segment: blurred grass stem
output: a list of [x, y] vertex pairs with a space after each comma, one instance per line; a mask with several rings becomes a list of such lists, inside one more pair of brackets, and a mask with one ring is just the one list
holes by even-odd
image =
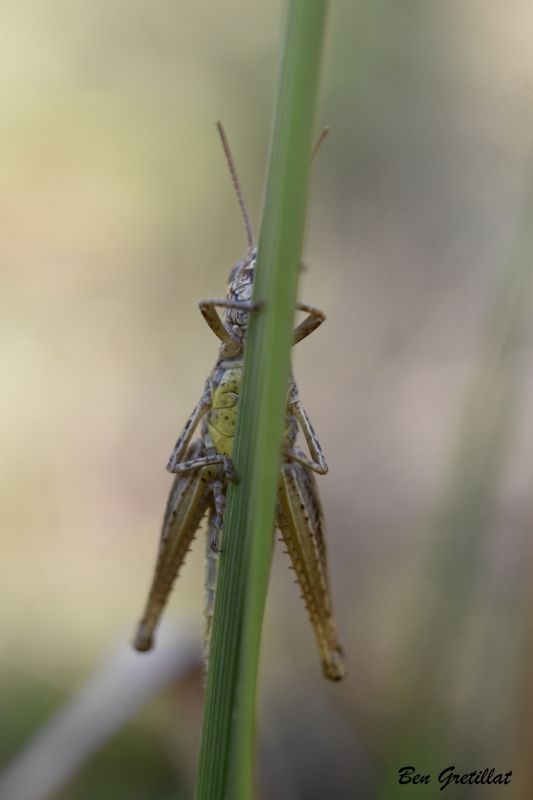
[[[511, 664], [516, 670], [520, 649], [517, 640], [517, 612], [524, 587], [514, 585], [512, 571], [495, 578], [485, 552], [496, 522], [502, 479], [525, 362], [520, 356], [530, 329], [533, 264], [533, 169], [530, 169], [530, 194], [488, 318], [483, 353], [459, 421], [454, 454], [442, 497], [430, 526], [427, 559], [423, 573], [428, 594], [416, 596], [417, 613], [413, 613], [414, 625], [410, 637], [405, 637], [404, 666], [397, 695], [409, 698], [395, 721], [383, 798], [401, 797], [404, 787], [398, 786], [398, 767], [405, 759], [430, 773], [446, 762], [470, 756], [470, 763], [500, 748], [514, 700]], [[460, 687], [469, 661], [476, 664], [476, 679], [465, 689]], [[506, 683], [499, 677], [500, 696], [490, 694], [499, 670], [509, 672]], [[461, 691], [463, 717], [454, 704]], [[412, 651], [417, 652], [417, 670], [412, 669]], [[501, 621], [496, 636], [493, 620]], [[450, 796], [459, 793], [463, 790], [450, 788]], [[464, 722], [464, 718], [474, 721], [474, 726]]]
[[250, 317], [236, 427], [233, 459], [240, 484], [229, 487], [224, 536], [217, 588], [217, 594], [195, 798], [199, 800], [247, 800], [252, 796], [257, 675], [262, 622], [271, 560], [275, 505], [286, 404], [293, 322], [304, 234], [313, 130], [327, 0], [287, 0], [281, 68], [254, 284], [254, 299], [265, 301], [261, 310]]

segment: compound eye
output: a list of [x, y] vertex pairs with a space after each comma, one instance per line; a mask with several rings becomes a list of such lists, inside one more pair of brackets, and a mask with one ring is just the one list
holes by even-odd
[[228, 277], [228, 284], [233, 283], [239, 270], [242, 265], [242, 261], [241, 263], [236, 264], [231, 270]]

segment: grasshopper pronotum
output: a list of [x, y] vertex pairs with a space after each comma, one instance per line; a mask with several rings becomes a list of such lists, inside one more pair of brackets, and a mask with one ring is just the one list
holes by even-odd
[[[244, 222], [248, 248], [245, 260], [236, 265], [230, 272], [226, 299], [206, 299], [199, 303], [200, 310], [209, 326], [221, 341], [218, 359], [206, 383], [201, 399], [189, 418], [173, 450], [167, 469], [176, 475], [169, 497], [165, 513], [154, 576], [145, 610], [134, 640], [134, 647], [142, 652], [151, 649], [155, 629], [187, 551], [206, 512], [209, 516], [206, 544], [204, 609], [204, 655], [208, 661], [219, 553], [218, 544], [222, 535], [227, 483], [235, 478], [231, 458], [248, 317], [257, 307], [251, 301], [256, 254], [251, 223], [244, 201], [227, 141], [221, 123], [217, 123]], [[289, 378], [286, 423], [282, 452], [276, 516], [276, 524], [287, 547], [312, 623], [325, 675], [332, 680], [341, 680], [346, 671], [343, 655], [336, 633], [328, 580], [323, 514], [313, 473], [325, 474], [328, 470], [320, 445], [298, 396], [297, 388], [291, 374]], [[309, 315], [294, 329], [293, 344], [299, 342], [315, 330], [326, 318], [319, 309], [297, 302], [297, 309]], [[299, 424], [304, 434], [311, 458], [307, 457], [295, 444]], [[192, 434], [202, 420], [201, 436], [191, 444]], [[225, 308], [224, 322], [220, 318], [215, 307]]]

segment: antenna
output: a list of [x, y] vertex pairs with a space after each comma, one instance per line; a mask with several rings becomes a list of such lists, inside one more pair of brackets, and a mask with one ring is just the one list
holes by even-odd
[[330, 127], [326, 126], [320, 135], [313, 149], [311, 156], [311, 163], [312, 163], [318, 152], [320, 148], [330, 129]]
[[224, 129], [220, 120], [216, 120], [216, 123], [223, 147], [240, 208], [245, 231], [246, 240], [249, 253], [251, 254], [254, 246], [254, 238], [252, 225], [242, 193], [239, 181], [237, 175], [233, 159]]

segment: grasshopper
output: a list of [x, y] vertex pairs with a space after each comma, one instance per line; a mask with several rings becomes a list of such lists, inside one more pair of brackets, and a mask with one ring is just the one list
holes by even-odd
[[[251, 302], [256, 256], [252, 226], [242, 194], [228, 143], [221, 123], [217, 124], [242, 215], [248, 248], [246, 258], [230, 271], [226, 299], [205, 299], [198, 304], [202, 315], [221, 343], [217, 361], [206, 382], [202, 396], [187, 422], [172, 452], [167, 468], [175, 476], [165, 512], [154, 575], [144, 613], [135, 636], [134, 647], [141, 652], [152, 648], [154, 632], [180, 568], [204, 516], [208, 513], [205, 567], [204, 614], [204, 656], [208, 664], [218, 564], [228, 482], [236, 480], [231, 458], [246, 335], [249, 315], [260, 306]], [[328, 468], [318, 440], [299, 398], [297, 388], [291, 373], [289, 377], [286, 422], [282, 451], [275, 524], [281, 533], [291, 559], [313, 627], [325, 676], [334, 681], [342, 679], [346, 671], [342, 650], [338, 642], [329, 588], [323, 514], [314, 476], [327, 474]], [[315, 330], [325, 319], [323, 312], [312, 306], [297, 302], [296, 308], [308, 315], [293, 331], [293, 344], [298, 343]], [[311, 459], [295, 444], [299, 425], [302, 429]], [[191, 444], [194, 431], [201, 422], [201, 436]], [[218, 316], [217, 307], [225, 309], [224, 321]]]

